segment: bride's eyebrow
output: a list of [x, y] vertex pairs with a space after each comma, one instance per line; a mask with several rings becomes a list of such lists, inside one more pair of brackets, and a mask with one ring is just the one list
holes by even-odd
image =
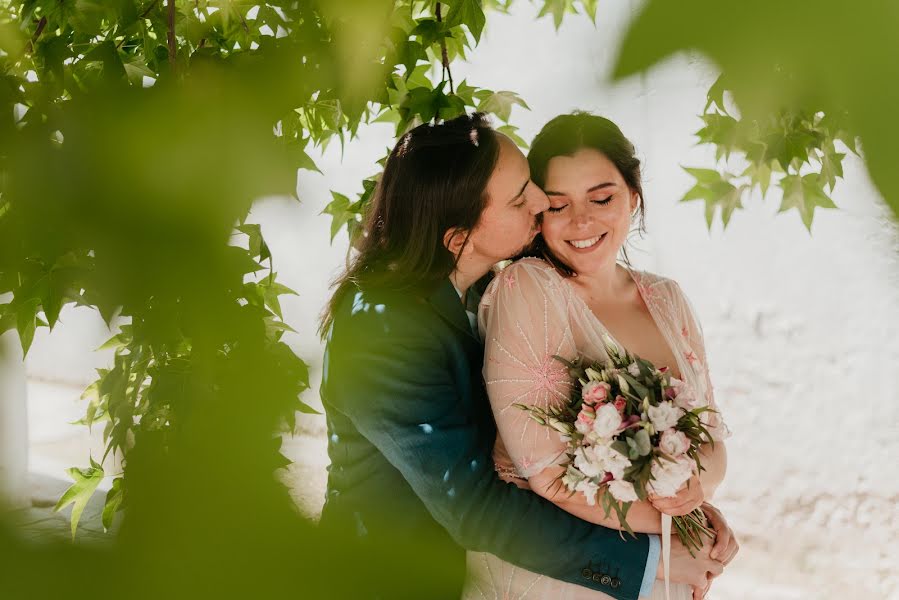
[[588, 189], [587, 192], [588, 193], [609, 187], [615, 187], [615, 183], [611, 182], [605, 182], [594, 186]]

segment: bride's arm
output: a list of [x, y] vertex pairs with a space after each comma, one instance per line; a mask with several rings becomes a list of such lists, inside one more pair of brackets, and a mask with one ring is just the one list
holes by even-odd
[[724, 441], [718, 441], [713, 444], [703, 444], [700, 448], [700, 461], [704, 469], [699, 475], [705, 499], [707, 501], [712, 499], [716, 490], [723, 480], [726, 473], [727, 463], [727, 453]]
[[[552, 466], [529, 478], [528, 482], [532, 491], [552, 502], [567, 512], [584, 520], [612, 529], [626, 530], [619, 520], [615, 511], [611, 510], [608, 517], [602, 507], [602, 490], [598, 495], [594, 506], [589, 505], [584, 494], [579, 492], [573, 494], [560, 482], [559, 477], [564, 471], [562, 467]], [[626, 520], [632, 531], [639, 533], [653, 533], [657, 534], [661, 532], [661, 513], [648, 502], [636, 501], [631, 504]]]

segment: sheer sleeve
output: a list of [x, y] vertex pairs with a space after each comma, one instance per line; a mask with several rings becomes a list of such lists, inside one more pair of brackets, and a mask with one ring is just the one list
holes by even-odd
[[705, 423], [715, 441], [721, 441], [732, 435], [723, 418], [715, 398], [705, 346], [703, 331], [695, 310], [692, 304], [679, 285], [675, 284], [674, 288], [676, 300], [679, 305], [683, 324], [681, 334], [685, 339], [688, 347], [686, 357], [701, 385], [702, 396], [707, 404], [717, 412], [703, 414], [707, 416]]
[[568, 316], [570, 296], [561, 276], [549, 265], [537, 259], [526, 259], [509, 266], [496, 277], [483, 297], [479, 312], [479, 329], [485, 344], [484, 378], [501, 441], [519, 475], [526, 478], [564, 460], [566, 445], [558, 432], [531, 419], [528, 412], [514, 405], [520, 404], [544, 407], [566, 403], [572, 390], [572, 381], [564, 364], [553, 356], [575, 359], [577, 353]]

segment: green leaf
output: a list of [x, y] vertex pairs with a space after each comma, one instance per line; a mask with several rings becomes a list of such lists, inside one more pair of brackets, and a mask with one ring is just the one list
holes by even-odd
[[714, 107], [726, 114], [727, 112], [724, 103], [724, 94], [726, 90], [726, 82], [725, 77], [722, 73], [716, 80], [710, 88], [707, 94], [707, 102], [703, 110], [707, 112], [710, 107]]
[[743, 173], [743, 176], [749, 177], [751, 181], [751, 185], [759, 185], [763, 199], [770, 185], [772, 175], [773, 171], [769, 163], [762, 162], [750, 164]]
[[831, 143], [830, 146], [822, 151], [820, 158], [821, 170], [820, 174], [822, 179], [832, 192], [835, 186], [836, 179], [843, 177], [842, 159], [845, 158], [845, 154], [837, 152]]
[[493, 92], [489, 90], [480, 90], [474, 94], [480, 101], [478, 105], [478, 111], [495, 114], [500, 120], [507, 123], [511, 116], [511, 112], [513, 105], [518, 105], [530, 111], [530, 109], [523, 99], [519, 97], [516, 93], [509, 91], [505, 91]]
[[813, 220], [815, 208], [836, 208], [836, 206], [824, 191], [825, 182], [819, 174], [812, 173], [804, 176], [796, 175], [787, 175], [780, 181], [783, 189], [783, 198], [779, 212], [784, 212], [795, 208], [799, 213], [804, 224], [810, 233]]
[[103, 469], [91, 459], [92, 467], [85, 469], [71, 468], [67, 471], [74, 481], [59, 500], [54, 508], [56, 512], [69, 505], [73, 505], [70, 519], [72, 538], [74, 539], [80, 518], [86, 505], [104, 476]]
[[529, 144], [524, 139], [517, 134], [518, 128], [511, 125], [504, 125], [497, 128], [495, 130], [506, 135], [522, 149], [529, 149]]
[[121, 508], [123, 497], [123, 478], [120, 477], [113, 480], [112, 485], [107, 494], [105, 504], [102, 513], [102, 522], [105, 532], [108, 532], [111, 527], [115, 513]]
[[445, 22], [447, 28], [465, 25], [471, 33], [477, 43], [479, 43], [483, 29], [486, 23], [486, 18], [479, 0], [444, 0], [451, 8]]
[[40, 299], [33, 298], [19, 305], [16, 324], [23, 353], [23, 357], [27, 355], [33, 340], [38, 321], [36, 315], [40, 305]]
[[734, 211], [739, 208], [743, 208], [741, 201], [743, 187], [736, 187], [728, 181], [716, 170], [689, 168], [684, 167], [686, 171], [695, 177], [697, 183], [682, 197], [681, 202], [700, 200], [705, 201], [705, 213], [707, 225], [711, 229], [717, 207], [720, 207], [723, 226], [726, 228]]
[[340, 230], [351, 221], [356, 221], [358, 212], [354, 205], [347, 196], [337, 192], [331, 191], [333, 201], [327, 205], [321, 214], [328, 214], [332, 216], [331, 229], [331, 240], [332, 242]]
[[564, 16], [567, 11], [574, 11], [572, 0], [544, 0], [544, 4], [539, 13], [538, 18], [551, 14], [552, 15], [555, 29], [558, 30], [561, 25]]

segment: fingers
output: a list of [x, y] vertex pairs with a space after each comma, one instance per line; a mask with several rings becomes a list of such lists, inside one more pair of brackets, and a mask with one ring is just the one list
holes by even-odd
[[722, 574], [724, 570], [724, 564], [716, 560], [708, 560], [706, 566], [707, 571], [711, 577], [716, 577]]
[[708, 579], [700, 585], [692, 585], [691, 587], [693, 596], [693, 600], [703, 600], [707, 594], [710, 589], [712, 580]]
[[720, 560], [724, 565], [728, 565], [735, 557], [739, 551], [739, 544], [735, 537], [731, 537], [730, 543], [725, 551], [724, 550], [723, 556]]
[[723, 562], [729, 548], [730, 543], [732, 539], [732, 534], [729, 528], [716, 529], [716, 538], [710, 552], [710, 556], [712, 559], [719, 560]]

